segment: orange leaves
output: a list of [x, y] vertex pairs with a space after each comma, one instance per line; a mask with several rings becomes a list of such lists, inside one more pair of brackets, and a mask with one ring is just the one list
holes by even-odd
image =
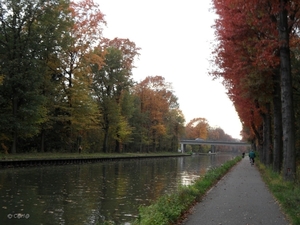
[[209, 129], [208, 121], [204, 118], [193, 118], [186, 126], [186, 135], [188, 139], [194, 139], [196, 138], [207, 139], [208, 133], [208, 127]]
[[233, 102], [238, 113], [244, 125], [250, 127], [254, 124], [257, 126], [261, 126], [261, 119], [258, 119], [259, 115], [258, 111], [263, 111], [266, 104], [272, 100], [273, 82], [272, 78], [279, 65], [278, 49], [279, 45], [278, 40], [277, 20], [276, 17], [277, 3], [272, 4], [266, 0], [253, 0], [249, 1], [239, 0], [214, 0], [215, 9], [219, 17], [216, 22], [216, 32], [220, 46], [215, 51], [215, 62], [219, 68], [216, 71], [212, 72], [213, 76], [221, 76], [224, 80], [225, 87], [227, 88], [229, 97]]
[[164, 125], [162, 124], [158, 124], [153, 126], [152, 127], [152, 128], [156, 135], [165, 135], [166, 133], [166, 129]]
[[90, 47], [90, 45], [98, 45], [102, 36], [102, 26], [107, 24], [104, 18], [104, 14], [100, 11], [99, 6], [92, 0], [82, 0], [78, 2], [71, 2], [70, 6], [74, 22], [72, 34], [73, 37], [76, 38], [76, 45], [83, 46], [87, 45], [86, 48]]
[[133, 63], [136, 56], [139, 56], [139, 50], [142, 48], [137, 47], [135, 43], [129, 40], [130, 39], [115, 38], [111, 40], [107, 38], [103, 38], [102, 40], [101, 38], [101, 47], [105, 48], [112, 47], [117, 49], [121, 51], [123, 55], [123, 64], [124, 68], [130, 71], [131, 71], [132, 68], [134, 68], [134, 64]]
[[135, 93], [139, 98], [141, 102], [141, 112], [145, 114], [149, 117], [150, 124], [148, 124], [148, 128], [156, 135], [163, 134], [166, 132], [165, 122], [165, 118], [167, 118], [170, 111], [172, 105], [176, 103], [176, 98], [174, 97], [169, 83], [165, 82], [164, 78], [160, 76], [153, 77], [147, 77], [141, 82], [135, 86]]

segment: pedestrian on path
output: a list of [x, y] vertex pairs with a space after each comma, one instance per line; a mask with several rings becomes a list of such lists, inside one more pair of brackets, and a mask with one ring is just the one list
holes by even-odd
[[249, 153], [249, 156], [251, 165], [253, 165], [255, 161], [256, 154], [255, 153], [252, 149]]

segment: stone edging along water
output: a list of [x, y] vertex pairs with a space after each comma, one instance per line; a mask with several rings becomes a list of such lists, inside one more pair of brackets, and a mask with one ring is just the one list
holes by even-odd
[[93, 163], [105, 161], [126, 160], [140, 159], [147, 158], [153, 158], [172, 157], [176, 157], [191, 156], [187, 154], [186, 154], [154, 155], [150, 155], [144, 154], [146, 155], [132, 156], [128, 156], [100, 157], [86, 157], [68, 158], [38, 159], [10, 159], [0, 160], [0, 168], [7, 168], [28, 167], [48, 166], [51, 165], [63, 165], [76, 164]]

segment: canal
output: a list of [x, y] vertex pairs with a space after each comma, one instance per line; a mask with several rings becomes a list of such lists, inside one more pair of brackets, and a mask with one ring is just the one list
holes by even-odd
[[148, 205], [162, 195], [173, 192], [181, 185], [189, 185], [197, 178], [205, 173], [209, 168], [219, 166], [235, 156], [228, 154], [219, 154], [217, 155], [203, 155], [180, 157], [142, 159], [111, 161], [107, 161], [90, 164], [55, 166], [48, 166], [29, 168], [23, 168], [1, 169], [0, 174], [0, 224], [13, 225], [52, 225], [56, 224], [61, 225], [85, 225], [102, 224], [106, 221], [112, 221], [116, 224], [129, 224], [137, 217], [139, 205]]

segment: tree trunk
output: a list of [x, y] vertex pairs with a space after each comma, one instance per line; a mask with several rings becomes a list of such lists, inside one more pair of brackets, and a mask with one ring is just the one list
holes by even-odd
[[261, 134], [260, 130], [262, 129], [261, 127], [257, 128], [256, 127], [253, 121], [251, 123], [251, 127], [255, 135], [256, 139], [256, 144], [257, 150], [259, 154], [260, 159], [262, 162], [263, 152], [263, 139], [260, 134]]
[[11, 152], [12, 154], [16, 154], [17, 150], [17, 140], [18, 138], [16, 125], [17, 121], [17, 117], [18, 105], [17, 98], [15, 97], [14, 96], [12, 101], [13, 107], [13, 117], [15, 121], [14, 120], [14, 125], [12, 129], [12, 143]]
[[17, 133], [15, 130], [13, 133], [13, 140], [12, 144], [11, 151], [12, 154], [16, 154], [17, 144]]
[[[103, 121], [102, 128], [104, 132], [103, 147], [103, 151], [104, 153], [108, 153], [108, 142], [110, 126], [110, 122], [108, 116], [108, 114], [107, 113], [103, 113]], [[106, 110], [103, 110], [103, 112], [106, 112]]]
[[[263, 134], [262, 136], [263, 132], [263, 125], [262, 125], [258, 127], [258, 130], [259, 134], [260, 134], [258, 139], [256, 140], [258, 141], [257, 146], [260, 157], [264, 156], [263, 155]], [[266, 161], [262, 162], [265, 163], [265, 162]]]
[[104, 130], [104, 134], [103, 147], [103, 151], [104, 153], [108, 153], [108, 133], [109, 129], [110, 128], [106, 127], [102, 130]]
[[275, 73], [273, 77], [274, 88], [273, 97], [273, 131], [273, 171], [280, 173], [282, 166], [282, 157], [283, 159], [282, 150], [282, 144], [283, 146], [282, 137], [282, 119], [281, 104], [281, 100], [280, 95], [281, 97], [280, 82], [280, 76], [279, 71]]
[[266, 165], [270, 165], [271, 163], [271, 156], [272, 152], [271, 147], [271, 124], [270, 109], [270, 105], [268, 104], [266, 104], [267, 112], [263, 114], [263, 163]]
[[267, 121], [266, 117], [267, 117], [265, 113], [261, 113], [261, 116], [263, 120], [263, 131], [262, 140], [263, 138], [262, 143], [262, 154], [260, 158], [261, 162], [265, 165], [267, 164], [267, 144], [268, 146], [267, 139], [267, 130], [266, 126], [267, 126], [266, 120]]
[[279, 28], [280, 48], [281, 86], [282, 115], [283, 135], [283, 172], [283, 176], [285, 180], [294, 181], [296, 172], [295, 149], [295, 139], [294, 114], [293, 103], [292, 88], [291, 65], [290, 59], [289, 36], [288, 29], [287, 12], [286, 8], [288, 0], [280, 0], [281, 6], [279, 16]]
[[[121, 144], [119, 140], [116, 140], [115, 143], [115, 152], [118, 153], [122, 153], [122, 142]], [[119, 135], [116, 136], [119, 138]]]
[[41, 141], [40, 148], [40, 152], [44, 153], [45, 151], [45, 131], [43, 128], [41, 131]]

